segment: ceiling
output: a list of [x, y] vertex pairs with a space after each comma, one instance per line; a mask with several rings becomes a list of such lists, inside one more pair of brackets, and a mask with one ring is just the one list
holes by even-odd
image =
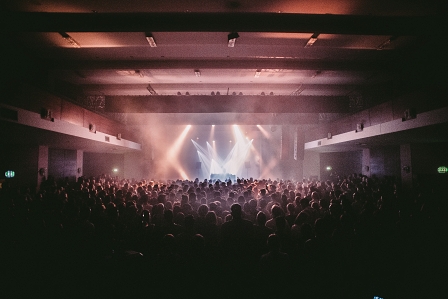
[[[81, 105], [88, 106], [89, 96], [101, 96], [105, 103], [103, 113], [129, 125], [198, 123], [196, 124], [225, 124], [237, 121], [248, 125], [297, 123], [309, 127], [379, 104], [400, 94], [426, 88], [430, 84], [438, 84], [445, 81], [436, 71], [445, 56], [440, 46], [446, 38], [446, 23], [447, 5], [445, 1], [431, 0], [370, 1], [366, 0], [299, 0], [270, 1], [264, 0], [216, 1], [76, 0], [7, 0], [2, 2], [2, 31], [7, 38], [2, 43], [8, 54], [3, 59], [8, 75], [36, 83]], [[130, 99], [144, 103], [155, 102], [162, 108], [153, 111], [150, 104], [142, 104], [140, 114], [108, 108], [108, 99], [121, 100]], [[231, 104], [240, 101], [248, 101], [242, 108], [224, 110], [214, 109], [221, 100]], [[272, 107], [265, 103], [277, 103], [291, 109], [274, 113], [256, 107]], [[190, 106], [187, 114], [179, 104], [165, 110], [163, 103], [185, 101]], [[290, 105], [291, 101], [312, 103], [313, 99], [321, 99], [320, 105]], [[228, 47], [228, 34], [238, 32], [234, 47]], [[204, 101], [211, 102], [210, 109], [198, 109]], [[151, 47], [147, 39], [148, 35], [153, 37], [157, 47]], [[347, 99], [337, 106], [341, 109], [334, 109], [336, 100]], [[313, 36], [317, 38], [312, 45], [306, 46]]]

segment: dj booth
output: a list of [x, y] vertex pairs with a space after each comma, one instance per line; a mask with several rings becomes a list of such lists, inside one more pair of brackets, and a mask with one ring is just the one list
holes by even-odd
[[236, 180], [236, 175], [225, 173], [227, 174], [211, 174], [210, 176], [210, 180], [214, 181], [219, 180], [223, 182], [230, 179], [232, 182]]

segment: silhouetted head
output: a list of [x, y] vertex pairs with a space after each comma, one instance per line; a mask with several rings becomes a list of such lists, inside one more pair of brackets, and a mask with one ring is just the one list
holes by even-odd
[[231, 207], [231, 214], [234, 220], [235, 219], [240, 219], [242, 216], [242, 209], [240, 204], [233, 204]]
[[260, 226], [264, 226], [267, 220], [267, 218], [264, 212], [260, 211], [261, 212], [258, 212], [256, 217], [257, 223]]
[[267, 240], [267, 245], [269, 249], [269, 251], [279, 251], [280, 249], [281, 244], [280, 237], [274, 234], [270, 234]]
[[204, 204], [203, 204], [199, 206], [198, 211], [197, 211], [199, 216], [201, 217], [205, 217], [209, 210], [208, 206]]

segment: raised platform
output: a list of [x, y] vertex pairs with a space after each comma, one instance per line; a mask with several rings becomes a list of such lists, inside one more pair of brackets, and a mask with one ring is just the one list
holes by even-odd
[[227, 174], [211, 174], [210, 176], [210, 180], [214, 181], [219, 180], [224, 182], [225, 181], [230, 179], [232, 182], [236, 180], [236, 175], [225, 173]]

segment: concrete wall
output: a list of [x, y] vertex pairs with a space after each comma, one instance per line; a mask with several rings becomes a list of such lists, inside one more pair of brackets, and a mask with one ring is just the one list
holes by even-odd
[[74, 182], [76, 179], [78, 174], [77, 167], [78, 169], [77, 157], [78, 159], [77, 151], [75, 150], [58, 149], [50, 148], [48, 156], [48, 175], [54, 177], [56, 181], [68, 179], [69, 182]]
[[304, 155], [303, 166], [303, 176], [304, 178], [308, 178], [318, 176], [320, 179], [320, 160], [319, 153], [317, 152], [309, 151], [305, 151]]
[[382, 177], [387, 176], [394, 176], [399, 182], [401, 179], [401, 171], [400, 146], [389, 146], [387, 147], [379, 147], [370, 149], [370, 172], [372, 176]]
[[[92, 153], [84, 153], [83, 164], [83, 173], [85, 177], [97, 176], [103, 174], [109, 175], [114, 177], [117, 176], [120, 178], [125, 178], [125, 160], [123, 154], [114, 154]], [[117, 168], [117, 172], [112, 171]]]
[[55, 119], [71, 123], [85, 128], [89, 128], [90, 124], [94, 124], [98, 132], [116, 136], [120, 133], [122, 138], [133, 141], [138, 142], [140, 138], [137, 133], [132, 130], [128, 130], [123, 124], [109, 119], [103, 116], [93, 112], [47, 92], [37, 89], [32, 86], [19, 84], [16, 86], [10, 86], [9, 90], [10, 94], [1, 98], [1, 102], [20, 108], [40, 114], [43, 108], [47, 109], [51, 111], [51, 117]]
[[[433, 93], [428, 92], [424, 94], [417, 93], [413, 94], [403, 95], [393, 100], [367, 109], [330, 123], [325, 123], [314, 129], [306, 131], [305, 138], [305, 142], [309, 142], [327, 137], [328, 133], [335, 135], [353, 131], [355, 131], [358, 123], [362, 123], [365, 128], [400, 119], [404, 116], [405, 109], [413, 108], [417, 114], [430, 111], [439, 108], [446, 107], [446, 98], [441, 98], [440, 93]], [[431, 101], [425, 100], [426, 99], [431, 99]], [[441, 99], [438, 101], [435, 99]]]
[[[320, 180], [324, 180], [331, 179], [331, 174], [349, 175], [354, 173], [358, 174], [362, 173], [362, 151], [352, 151], [348, 152], [320, 153]], [[331, 170], [325, 169], [330, 165]]]

